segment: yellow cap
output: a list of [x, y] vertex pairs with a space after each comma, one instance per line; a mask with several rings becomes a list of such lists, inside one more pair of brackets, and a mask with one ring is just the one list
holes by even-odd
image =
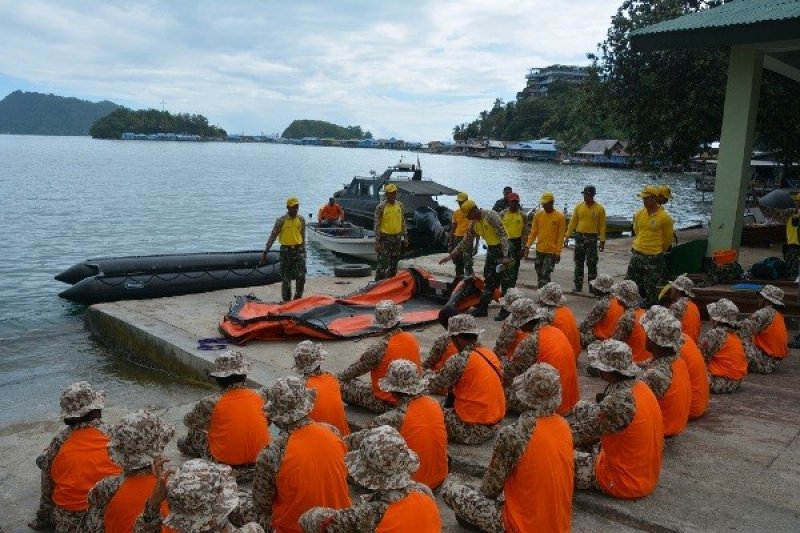
[[648, 185], [643, 188], [637, 195], [642, 198], [649, 197], [654, 197], [659, 195], [660, 191], [659, 187], [652, 185]]
[[800, 201], [800, 191], [799, 193], [792, 195], [791, 198], [795, 201]]
[[294, 197], [289, 197], [286, 201], [286, 206], [289, 207], [299, 206], [299, 202], [298, 198]]
[[554, 199], [554, 194], [551, 192], [547, 192], [543, 193], [540, 199], [540, 204], [544, 205], [545, 204], [550, 202], [554, 202], [555, 198]]
[[671, 188], [667, 185], [662, 185], [658, 187], [660, 197], [661, 196], [662, 196], [667, 199], [672, 199], [672, 197]]
[[384, 188], [384, 192], [389, 193], [395, 192], [397, 191], [397, 187], [395, 184], [389, 183], [391, 184], [387, 184]]
[[456, 197], [457, 201], [460, 202], [464, 202], [468, 200], [468, 196], [466, 192], [460, 192]]
[[467, 200], [461, 205], [460, 209], [464, 214], [468, 214], [473, 208], [477, 208], [477, 206], [474, 200]]

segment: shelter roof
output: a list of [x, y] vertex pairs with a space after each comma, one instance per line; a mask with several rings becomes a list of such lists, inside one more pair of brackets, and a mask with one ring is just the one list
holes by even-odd
[[429, 180], [389, 180], [389, 183], [393, 183], [401, 190], [409, 194], [416, 195], [436, 196], [441, 195], [449, 195], [453, 196], [457, 195], [459, 191]]

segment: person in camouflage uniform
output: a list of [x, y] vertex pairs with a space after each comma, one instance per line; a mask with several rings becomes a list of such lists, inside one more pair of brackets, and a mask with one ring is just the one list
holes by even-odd
[[[747, 363], [744, 346], [739, 335], [738, 307], [728, 299], [724, 298], [707, 305], [708, 314], [712, 322], [712, 328], [701, 336], [698, 345], [709, 368], [711, 392], [721, 394], [734, 392], [738, 390], [747, 371]], [[711, 368], [712, 362], [727, 344], [725, 367], [729, 372], [728, 376], [719, 375]], [[735, 367], [736, 379], [730, 375], [731, 367]]]
[[[532, 315], [536, 308], [535, 302], [532, 298], [516, 297], [516, 294], [522, 294], [509, 292], [504, 299], [504, 308], [508, 308], [509, 312], [509, 316], [504, 319], [496, 341], [493, 350], [499, 357], [508, 356], [514, 346], [517, 334], [517, 329], [516, 324], [525, 317]], [[507, 303], [509, 295], [515, 296]]]
[[[413, 531], [428, 532], [441, 531], [441, 521], [433, 494], [426, 485], [414, 481], [410, 478], [419, 467], [419, 458], [406, 444], [403, 438], [395, 428], [385, 425], [368, 430], [358, 449], [348, 453], [345, 459], [352, 481], [372, 492], [361, 497], [361, 501], [352, 507], [339, 510], [321, 507], [312, 508], [301, 516], [300, 525], [305, 533], [332, 532], [376, 532], [381, 526], [393, 531]], [[404, 506], [404, 512], [399, 516], [391, 516], [391, 507]]]
[[[507, 501], [521, 485], [542, 485], [549, 494], [541, 496], [553, 498], [552, 505], [548, 505], [547, 513], [562, 519], [559, 530], [566, 531], [570, 530], [570, 522], [573, 488], [571, 482], [564, 491], [551, 491], [551, 478], [565, 478], [572, 481], [574, 474], [572, 440], [568, 424], [554, 413], [561, 402], [561, 388], [558, 373], [553, 367], [545, 363], [537, 363], [516, 378], [513, 383], [514, 395], [524, 408], [517, 421], [502, 428], [495, 443], [491, 459], [487, 467], [478, 490], [458, 481], [454, 476], [448, 478], [442, 488], [442, 499], [454, 511], [459, 522], [466, 526], [483, 531], [499, 532], [508, 531], [526, 531], [525, 526], [534, 525], [539, 516], [528, 517], [530, 522], [519, 524], [525, 519], [515, 515], [516, 508], [504, 509], [505, 504], [519, 504]], [[547, 481], [532, 478], [516, 471], [523, 457], [529, 453], [536, 454], [553, 473], [547, 476]], [[563, 449], [547, 446], [538, 447], [534, 438], [539, 431], [558, 434], [562, 434]], [[569, 454], [562, 453], [568, 448]]]
[[496, 201], [493, 205], [492, 210], [497, 213], [499, 213], [508, 208], [509, 203], [508, 198], [513, 192], [512, 186], [505, 186], [503, 189], [503, 197]]
[[631, 257], [626, 274], [626, 279], [634, 281], [647, 307], [658, 303], [659, 287], [667, 281], [667, 275], [666, 254], [672, 246], [674, 234], [673, 220], [667, 212], [658, 202], [659, 188], [651, 185], [643, 188], [639, 194], [644, 206], [634, 214], [633, 221], [634, 240], [632, 244]]
[[507, 291], [516, 286], [522, 259], [524, 258], [524, 244], [523, 240], [527, 237], [529, 230], [529, 224], [527, 216], [521, 211], [520, 204], [520, 196], [516, 193], [511, 193], [508, 198], [508, 207], [501, 212], [499, 216], [508, 236], [509, 244], [509, 255], [512, 260], [502, 273], [501, 284], [501, 292], [504, 296]]
[[566, 227], [564, 213], [554, 208], [554, 194], [546, 191], [539, 200], [542, 207], [534, 216], [530, 231], [525, 245], [524, 256], [529, 257], [530, 248], [535, 242], [536, 246], [534, 264], [537, 275], [538, 287], [542, 287], [551, 281], [550, 277], [556, 264], [560, 262], [561, 252], [564, 244]]
[[385, 200], [376, 207], [374, 215], [374, 230], [375, 234], [377, 259], [375, 279], [377, 281], [395, 276], [397, 272], [397, 265], [408, 243], [408, 237], [405, 218], [405, 213], [403, 203], [397, 200], [397, 186], [390, 183], [384, 187]]
[[[81, 533], [85, 531], [85, 524], [88, 507], [88, 498], [82, 508], [72, 510], [62, 507], [54, 501], [54, 495], [57, 491], [59, 480], [52, 477], [51, 469], [58, 458], [65, 465], [61, 468], [71, 468], [75, 470], [72, 474], [80, 477], [80, 481], [88, 484], [85, 488], [87, 495], [93, 484], [107, 476], [119, 474], [122, 469], [112, 461], [104, 443], [108, 441], [110, 431], [101, 418], [105, 400], [104, 391], [95, 391], [88, 382], [83, 381], [72, 384], [63, 391], [60, 398], [61, 416], [67, 427], [55, 436], [42, 455], [36, 459], [36, 465], [41, 469], [41, 485], [40, 500], [35, 519], [28, 524], [31, 529], [38, 530], [53, 529], [57, 533]], [[94, 438], [92, 443], [93, 449], [85, 448], [79, 457], [64, 455], [60, 453], [64, 445], [74, 437], [85, 434], [85, 430], [93, 430], [100, 433], [100, 438]], [[76, 461], [82, 461], [91, 454], [93, 460], [104, 454], [105, 460], [79, 465]], [[70, 486], [65, 488], [65, 492], [74, 492], [78, 487]]]
[[[460, 192], [456, 198], [459, 208], [453, 212], [448, 241], [448, 252], [451, 253], [456, 249], [463, 239], [469, 224], [466, 214], [460, 208], [468, 199], [468, 195], [464, 192]], [[474, 262], [473, 257], [478, 243], [475, 243], [472, 248], [454, 256], [453, 261], [455, 268], [455, 274], [456, 278], [471, 277], [474, 275], [473, 266]]]
[[305, 218], [299, 214], [299, 200], [292, 196], [286, 201], [287, 213], [277, 219], [265, 246], [265, 250], [261, 258], [260, 264], [264, 264], [267, 259], [267, 253], [277, 238], [280, 243], [280, 271], [282, 282], [281, 291], [283, 302], [292, 300], [291, 281], [295, 279], [295, 290], [294, 299], [302, 298], [306, 277]]
[[604, 251], [606, 235], [606, 217], [605, 208], [594, 200], [596, 189], [593, 185], [588, 185], [581, 191], [585, 200], [575, 206], [566, 232], [567, 239], [574, 234], [575, 241], [574, 258], [574, 292], [582, 292], [584, 267], [585, 261], [588, 271], [587, 279], [589, 283], [597, 277], [598, 251]]
[[612, 289], [614, 282], [612, 277], [606, 274], [601, 274], [589, 283], [592, 291], [598, 296], [598, 300], [584, 319], [579, 325], [579, 329], [581, 337], [581, 344], [583, 348], [596, 341], [605, 339], [599, 339], [595, 336], [594, 327], [603, 320], [608, 312], [611, 305]]
[[[117, 493], [129, 480], [137, 484], [144, 479], [150, 480], [154, 486], [157, 481], [152, 471], [152, 462], [163, 454], [164, 449], [175, 433], [174, 427], [164, 422], [161, 417], [146, 410], [138, 410], [123, 417], [122, 421], [111, 428], [110, 453], [115, 462], [123, 468], [123, 474], [104, 478], [89, 493], [89, 512], [87, 518], [87, 531], [94, 533], [103, 533], [106, 529], [107, 520], [120, 525], [123, 517], [119, 515], [133, 510], [120, 508], [118, 504], [112, 512], [116, 512], [117, 516], [106, 516], [112, 501]], [[136, 517], [144, 510], [146, 493], [130, 523], [125, 525], [127, 530], [132, 530]]]
[[297, 344], [294, 351], [294, 364], [293, 368], [301, 377], [305, 386], [317, 392], [314, 409], [309, 416], [314, 421], [327, 423], [336, 427], [342, 436], [349, 434], [350, 430], [346, 417], [344, 405], [341, 395], [341, 385], [333, 374], [322, 370], [322, 363], [327, 356], [327, 351], [322, 344], [304, 340]]
[[783, 257], [790, 278], [797, 278], [800, 273], [800, 229], [800, 193], [792, 195], [792, 199], [795, 203], [795, 207], [784, 209], [768, 207], [764, 205], [758, 199], [758, 204], [763, 213], [768, 217], [782, 223], [786, 223], [786, 243], [783, 247]]
[[[784, 291], [772, 285], [765, 285], [759, 294], [759, 309], [746, 319], [741, 322], [740, 327], [748, 363], [748, 371], [764, 374], [773, 373], [788, 354], [788, 334], [782, 312], [784, 305]], [[762, 334], [775, 338], [765, 340], [771, 344], [777, 344], [785, 339], [787, 344], [781, 346], [775, 353], [765, 352], [765, 344], [761, 343], [758, 336]]]
[[[163, 471], [162, 462], [158, 461], [154, 463], [153, 470], [158, 479], [151, 495], [146, 502], [144, 511], [137, 520], [133, 530], [134, 533], [162, 533], [162, 525], [180, 532], [225, 533], [265, 533], [257, 523], [248, 523], [237, 529], [231, 522], [229, 518], [240, 505], [240, 494], [234, 477], [229, 466], [211, 462], [201, 459], [192, 459], [182, 464], [173, 475]], [[162, 504], [166, 499], [169, 506], [169, 514], [163, 519], [160, 511]]]

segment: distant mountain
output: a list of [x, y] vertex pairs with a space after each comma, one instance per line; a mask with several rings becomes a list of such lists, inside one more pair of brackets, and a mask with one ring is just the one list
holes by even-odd
[[360, 126], [350, 126], [344, 127], [324, 121], [314, 120], [295, 120], [290, 125], [283, 133], [281, 137], [292, 139], [301, 139], [306, 137], [327, 138], [340, 139], [338, 140], [372, 138], [372, 134], [369, 131], [363, 132]]
[[89, 132], [93, 138], [110, 139], [120, 139], [123, 133], [145, 134], [172, 133], [190, 135], [198, 135], [203, 138], [210, 139], [224, 139], [227, 135], [225, 130], [208, 124], [208, 119], [202, 115], [182, 113], [174, 115], [166, 111], [160, 111], [153, 109], [135, 111], [121, 107], [97, 120], [91, 127]]
[[111, 101], [103, 101], [95, 103], [71, 97], [65, 97], [17, 90], [6, 96], [0, 103], [0, 134], [22, 134], [68, 136], [73, 135], [77, 136], [88, 135], [92, 124], [100, 118], [121, 107]]

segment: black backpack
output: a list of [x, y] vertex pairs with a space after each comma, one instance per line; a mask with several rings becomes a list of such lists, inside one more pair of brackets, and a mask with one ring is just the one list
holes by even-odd
[[788, 275], [787, 265], [780, 257], [769, 257], [752, 265], [750, 269], [750, 274], [753, 279], [770, 280], [774, 280], [786, 278]]

